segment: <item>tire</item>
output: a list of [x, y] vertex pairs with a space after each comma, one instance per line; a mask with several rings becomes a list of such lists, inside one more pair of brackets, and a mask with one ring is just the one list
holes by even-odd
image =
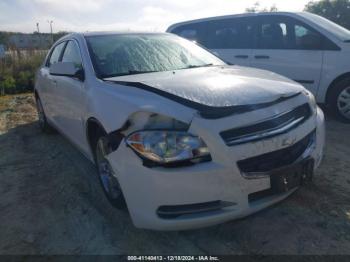
[[350, 77], [339, 82], [335, 85], [331, 91], [329, 104], [331, 109], [337, 118], [341, 121], [346, 123], [350, 123]]
[[127, 209], [126, 203], [119, 183], [115, 175], [115, 173], [106, 157], [111, 151], [112, 151], [107, 138], [105, 135], [100, 135], [97, 140], [94, 153], [95, 155], [95, 161], [97, 169], [98, 176], [100, 183], [105, 195], [110, 203], [115, 207], [123, 210]]
[[37, 109], [38, 117], [39, 126], [42, 131], [43, 132], [48, 134], [54, 132], [54, 130], [50, 124], [48, 123], [42, 104], [40, 98], [36, 98], [36, 105]]

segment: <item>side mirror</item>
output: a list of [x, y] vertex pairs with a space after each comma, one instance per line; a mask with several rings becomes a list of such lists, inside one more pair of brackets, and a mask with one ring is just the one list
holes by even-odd
[[62, 76], [73, 77], [77, 78], [82, 81], [84, 81], [85, 77], [84, 74], [84, 70], [81, 68], [77, 68], [75, 64], [72, 62], [58, 62], [51, 65], [49, 71], [51, 75]]

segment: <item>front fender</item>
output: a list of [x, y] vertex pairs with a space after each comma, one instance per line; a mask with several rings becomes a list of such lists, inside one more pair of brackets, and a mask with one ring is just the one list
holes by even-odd
[[189, 124], [197, 110], [189, 108], [178, 103], [153, 93], [152, 93], [132, 87], [128, 87], [111, 83], [103, 82], [94, 88], [92, 88], [88, 94], [88, 103], [87, 114], [85, 118], [85, 122], [92, 117], [98, 120], [103, 126], [106, 132], [109, 133], [121, 129], [125, 124], [131, 115], [137, 112], [149, 112], [164, 115]]

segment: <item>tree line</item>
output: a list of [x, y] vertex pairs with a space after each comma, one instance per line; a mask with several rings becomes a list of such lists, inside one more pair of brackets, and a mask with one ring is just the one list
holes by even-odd
[[[311, 1], [305, 6], [304, 11], [316, 14], [324, 17], [350, 30], [350, 0], [321, 0], [317, 1]], [[274, 12], [279, 11], [275, 4], [270, 7], [265, 7], [261, 6], [260, 2], [257, 2], [251, 7], [246, 8], [246, 12], [256, 13], [261, 12]]]

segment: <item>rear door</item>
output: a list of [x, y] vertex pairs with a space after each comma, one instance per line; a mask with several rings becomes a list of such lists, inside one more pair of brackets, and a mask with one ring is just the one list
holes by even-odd
[[254, 42], [253, 36], [254, 38], [255, 17], [238, 17], [234, 18], [230, 18], [217, 20], [207, 21], [207, 29], [205, 46], [225, 61], [234, 64], [245, 66], [250, 66], [251, 60], [252, 50]]
[[48, 119], [56, 125], [57, 123], [56, 104], [55, 95], [57, 84], [57, 77], [50, 74], [49, 69], [52, 64], [59, 62], [60, 58], [66, 42], [61, 42], [54, 47], [49, 55], [47, 60], [44, 66], [40, 70], [40, 93], [39, 93], [42, 104], [44, 108], [45, 114]]
[[250, 65], [253, 41], [255, 17], [251, 16], [252, 17], [240, 17], [210, 20], [199, 22], [195, 22], [179, 26], [172, 30], [171, 32], [176, 34], [189, 40], [194, 41], [208, 49], [223, 60], [229, 63], [246, 66]]
[[300, 21], [288, 16], [265, 15], [258, 17], [256, 33], [256, 46], [253, 52], [253, 56], [251, 66], [272, 71], [285, 76], [300, 83], [316, 95], [319, 84], [323, 60], [323, 44], [325, 40], [321, 34], [309, 26]]

